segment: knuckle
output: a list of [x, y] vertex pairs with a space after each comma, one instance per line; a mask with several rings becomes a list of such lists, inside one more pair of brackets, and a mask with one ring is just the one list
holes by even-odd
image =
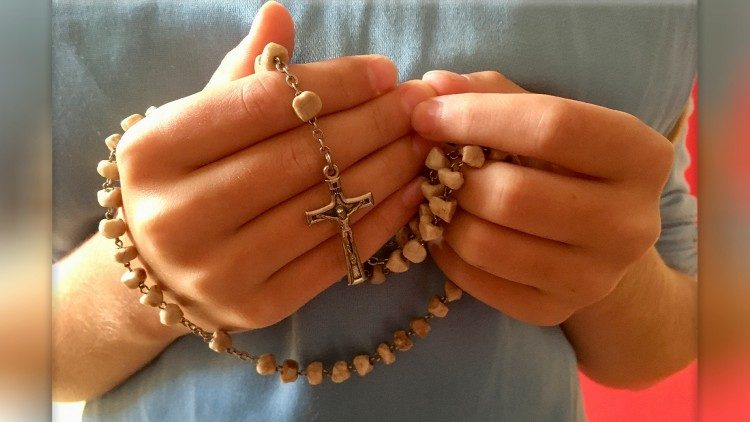
[[240, 99], [247, 116], [250, 121], [262, 121], [271, 117], [269, 110], [274, 106], [269, 100], [269, 98], [275, 98], [275, 88], [272, 84], [272, 80], [268, 76], [267, 71], [254, 77], [246, 78], [242, 83], [240, 87]]
[[467, 223], [463, 223], [459, 226], [454, 223], [448, 226], [446, 233], [446, 240], [451, 247], [462, 260], [473, 267], [483, 269], [485, 266], [484, 252], [487, 246], [487, 242], [486, 231], [476, 224]]
[[520, 169], [514, 166], [507, 166], [509, 171], [501, 177], [494, 178], [492, 183], [493, 187], [492, 190], [493, 194], [487, 199], [491, 202], [492, 210], [495, 214], [500, 222], [504, 219], [503, 216], [513, 212], [516, 205], [524, 201], [524, 196], [529, 188], [529, 183], [528, 179], [524, 177]]
[[550, 96], [539, 96], [540, 106], [542, 111], [538, 119], [534, 137], [534, 140], [539, 150], [544, 150], [555, 151], [560, 149], [560, 144], [559, 140], [565, 138], [567, 133], [569, 133], [572, 122], [573, 112], [572, 107], [566, 100]]
[[287, 142], [286, 147], [282, 149], [282, 153], [280, 159], [280, 171], [285, 180], [292, 180], [303, 175], [311, 175], [318, 171], [319, 167], [318, 161], [318, 157], [314, 150], [314, 144], [307, 142]]

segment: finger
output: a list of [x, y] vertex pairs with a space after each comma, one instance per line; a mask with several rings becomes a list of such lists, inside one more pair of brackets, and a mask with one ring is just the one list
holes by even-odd
[[[254, 218], [266, 210], [311, 187], [319, 184], [322, 178], [322, 167], [324, 163], [319, 151], [319, 144], [312, 139], [309, 126], [302, 126], [203, 167], [184, 177], [193, 186], [212, 186], [211, 189], [196, 190], [194, 194], [194, 209], [207, 216], [222, 215], [229, 228], [234, 229]], [[331, 149], [334, 160], [342, 172], [360, 160], [411, 131], [410, 116], [412, 107], [435, 93], [425, 82], [414, 81], [401, 85], [396, 89], [358, 107], [323, 117], [319, 121], [319, 126], [325, 129], [327, 147]], [[401, 163], [408, 168], [421, 162], [425, 156], [413, 157], [417, 161], [396, 157], [392, 158], [394, 163]], [[238, 204], [230, 210], [223, 208], [226, 203]]]
[[207, 88], [223, 83], [229, 82], [250, 75], [254, 73], [254, 58], [261, 53], [265, 45], [272, 42], [282, 45], [291, 53], [294, 48], [294, 42], [295, 30], [293, 21], [289, 11], [280, 4], [274, 1], [266, 1], [258, 11], [253, 21], [249, 34], [234, 48], [227, 53], [207, 84]]
[[498, 72], [492, 71], [485, 71], [459, 75], [453, 72], [442, 70], [434, 70], [424, 74], [422, 80], [428, 83], [437, 91], [438, 95], [446, 95], [471, 92], [480, 93], [527, 93], [524, 89], [514, 83]]
[[[182, 174], [237, 152], [271, 136], [302, 125], [291, 106], [294, 93], [281, 73], [269, 71], [213, 87], [161, 107], [127, 131], [118, 147], [118, 160], [128, 167], [128, 161], [136, 161], [139, 167], [152, 167], [149, 178], [164, 175]], [[350, 56], [322, 62], [290, 66], [291, 71], [299, 77], [301, 88], [316, 92], [324, 102], [320, 116], [351, 108], [367, 101], [392, 88], [396, 80], [396, 69], [392, 62], [383, 56]]]
[[583, 245], [595, 244], [618, 228], [616, 219], [610, 212], [611, 204], [624, 199], [621, 195], [602, 182], [575, 178], [503, 162], [489, 162], [480, 169], [467, 169], [464, 173], [464, 185], [455, 193], [460, 207], [476, 216], [493, 223], [536, 236], [570, 244]]
[[412, 126], [424, 137], [438, 141], [481, 145], [554, 163], [570, 170], [601, 178], [623, 179], [629, 176], [639, 177], [656, 172], [642, 172], [643, 168], [661, 168], [667, 151], [668, 142], [656, 132], [628, 114], [581, 102], [537, 94], [483, 94], [470, 93], [437, 97], [416, 106], [412, 118]]

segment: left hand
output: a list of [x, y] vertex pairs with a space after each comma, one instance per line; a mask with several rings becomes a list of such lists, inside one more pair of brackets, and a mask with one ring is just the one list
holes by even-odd
[[564, 321], [576, 311], [602, 299], [611, 292], [633, 264], [655, 243], [660, 233], [660, 194], [671, 168], [674, 147], [668, 140], [632, 115], [590, 104], [552, 96], [528, 93], [496, 72], [482, 72], [464, 76], [438, 70], [424, 76], [440, 96], [417, 105], [412, 116], [412, 126], [423, 137], [439, 142], [480, 145], [527, 157], [530, 166], [488, 161], [481, 170], [464, 167], [465, 184], [456, 192], [459, 208], [444, 233], [444, 241], [429, 245], [433, 258], [446, 275], [469, 294], [512, 317], [536, 325], [555, 325]]

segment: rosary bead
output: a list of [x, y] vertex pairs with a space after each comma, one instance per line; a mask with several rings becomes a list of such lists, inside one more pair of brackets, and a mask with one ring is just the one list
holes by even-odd
[[[438, 170], [438, 177], [441, 183], [449, 188], [453, 190], [457, 190], [462, 186], [464, 182], [464, 178], [462, 173], [457, 171], [453, 171], [448, 168], [442, 168]], [[429, 196], [427, 199], [430, 200]]]
[[107, 160], [103, 160], [98, 163], [97, 168], [97, 172], [103, 177], [110, 180], [119, 180], [119, 171], [116, 163]]
[[443, 231], [443, 227], [432, 224], [431, 219], [426, 219], [422, 218], [424, 219], [420, 219], [419, 229], [421, 237], [425, 241], [433, 241], [438, 239], [442, 237]]
[[441, 198], [437, 197], [429, 198], [429, 207], [433, 214], [441, 219], [446, 222], [450, 222], [456, 210], [457, 206], [456, 200], [452, 199], [445, 200]]
[[310, 385], [320, 385], [323, 381], [323, 366], [322, 362], [316, 361], [309, 363], [306, 369], [307, 378]]
[[339, 361], [334, 364], [331, 373], [331, 380], [335, 383], [341, 383], [345, 381], [351, 377], [351, 373], [348, 367], [348, 363], [345, 361]]
[[279, 374], [282, 383], [288, 383], [296, 381], [298, 374], [299, 364], [295, 360], [287, 359], [282, 363], [282, 367]]
[[374, 265], [372, 268], [372, 274], [369, 280], [371, 284], [379, 285], [386, 281], [386, 277], [383, 271], [383, 269], [382, 265]]
[[405, 260], [402, 255], [401, 249], [395, 249], [390, 255], [387, 262], [386, 266], [391, 272], [398, 273], [402, 273], [407, 271], [409, 267], [408, 261]]
[[105, 143], [110, 150], [110, 151], [115, 149], [119, 143], [121, 139], [122, 135], [120, 134], [113, 134], [105, 138]]
[[108, 190], [102, 189], [97, 192], [97, 198], [100, 205], [105, 208], [116, 208], [122, 206], [122, 196], [120, 187], [116, 187]]
[[145, 115], [145, 116], [149, 116], [152, 113], [157, 110], [157, 107], [153, 106], [151, 106], [146, 110]]
[[421, 338], [425, 338], [430, 331], [431, 327], [429, 323], [423, 318], [416, 318], [410, 322], [410, 326], [411, 330], [415, 333]]
[[161, 287], [158, 285], [152, 285], [146, 293], [141, 296], [139, 300], [142, 304], [154, 307], [158, 307], [163, 301], [163, 295]]
[[164, 325], [174, 325], [180, 323], [183, 317], [183, 313], [180, 307], [176, 304], [172, 303], [167, 303], [164, 308], [160, 310], [160, 322]]
[[127, 246], [116, 250], [114, 256], [115, 260], [119, 263], [124, 264], [130, 262], [138, 256], [138, 250], [133, 246]]
[[405, 258], [413, 263], [419, 263], [423, 262], [426, 258], [427, 254], [426, 248], [416, 239], [412, 239], [406, 243], [403, 249], [403, 255]]
[[429, 299], [428, 306], [428, 312], [429, 312], [436, 317], [442, 318], [446, 316], [448, 312], [449, 308], [443, 303], [437, 295], [435, 295]]
[[232, 340], [228, 333], [222, 330], [218, 330], [213, 333], [211, 341], [209, 343], [209, 348], [218, 353], [223, 353], [232, 346]]
[[423, 203], [419, 205], [419, 213], [420, 221], [425, 220], [432, 221], [432, 220], [434, 216], [431, 210], [429, 205], [425, 203]]
[[495, 149], [490, 149], [488, 156], [488, 159], [496, 161], [502, 161], [506, 160], [509, 156], [511, 154]]
[[286, 48], [279, 44], [271, 42], [266, 45], [263, 50], [258, 61], [258, 66], [256, 66], [256, 74], [259, 69], [267, 71], [271, 71], [276, 69], [275, 58], [279, 58], [282, 63], [289, 63], [290, 57]]
[[305, 91], [294, 97], [292, 104], [292, 106], [296, 114], [303, 122], [307, 122], [316, 117], [322, 108], [322, 101], [318, 95], [310, 91]]
[[397, 232], [395, 236], [395, 240], [399, 247], [403, 248], [403, 247], [410, 239], [410, 235], [408, 227], [402, 226]]
[[451, 302], [459, 300], [462, 296], [463, 292], [456, 284], [449, 280], [446, 280], [444, 287], [445, 294], [447, 301]]
[[261, 375], [271, 375], [277, 370], [277, 366], [275, 358], [273, 354], [268, 353], [261, 355], [258, 359], [256, 367], [256, 371]]
[[147, 274], [145, 269], [141, 268], [135, 268], [131, 271], [127, 271], [122, 275], [121, 280], [122, 284], [131, 289], [139, 288], [137, 287], [146, 280]]
[[448, 167], [450, 163], [448, 159], [440, 148], [434, 146], [430, 151], [425, 161], [425, 166], [433, 170], [437, 170]]
[[389, 345], [385, 343], [381, 343], [377, 348], [377, 352], [381, 359], [384, 364], [389, 365], [395, 362], [396, 357], [392, 350], [390, 349]]
[[421, 185], [421, 189], [424, 197], [428, 200], [432, 197], [439, 196], [443, 195], [445, 188], [444, 184], [432, 184], [428, 181], [424, 181]]
[[419, 231], [419, 219], [417, 218], [413, 218], [408, 224], [410, 230], [417, 240], [422, 240], [421, 235]]
[[369, 373], [373, 370], [373, 366], [370, 360], [370, 355], [357, 355], [353, 360], [353, 364], [357, 373], [362, 377], [363, 377]]
[[483, 151], [481, 147], [473, 145], [466, 145], [461, 148], [462, 161], [470, 167], [479, 168], [483, 166], [485, 160], [485, 156]]
[[393, 342], [397, 350], [402, 351], [406, 351], [410, 350], [413, 346], [413, 341], [409, 337], [405, 330], [399, 330], [394, 333]]
[[125, 233], [127, 229], [127, 225], [124, 220], [118, 218], [116, 219], [104, 219], [100, 221], [99, 228], [99, 232], [105, 237], [110, 239], [114, 239], [121, 236]]
[[126, 118], [121, 121], [121, 126], [124, 131], [128, 131], [131, 128], [137, 123], [144, 118], [144, 116], [139, 114], [134, 114]]

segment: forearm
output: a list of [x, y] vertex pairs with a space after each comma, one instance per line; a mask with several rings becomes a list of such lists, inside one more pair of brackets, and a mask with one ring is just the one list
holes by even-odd
[[52, 385], [53, 399], [59, 401], [74, 401], [91, 399], [108, 391], [145, 365], [182, 333], [184, 329], [160, 326], [155, 308], [141, 305], [138, 301], [138, 292], [129, 289], [118, 282], [124, 268], [112, 259], [113, 245], [100, 236], [95, 236], [53, 267], [53, 346]]
[[602, 300], [577, 312], [563, 324], [563, 329], [575, 350], [581, 370], [593, 379], [603, 384], [623, 388], [639, 388], [644, 387], [682, 368], [695, 359], [697, 352], [697, 284], [695, 280], [668, 267], [661, 259], [655, 249], [651, 248], [639, 261], [634, 264], [612, 293]]

